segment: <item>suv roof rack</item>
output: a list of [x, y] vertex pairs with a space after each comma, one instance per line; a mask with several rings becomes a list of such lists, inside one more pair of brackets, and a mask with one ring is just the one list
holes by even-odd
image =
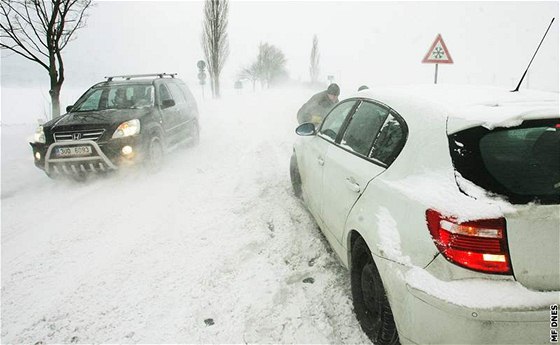
[[127, 75], [109, 76], [103, 77], [106, 78], [108, 82], [112, 81], [115, 78], [122, 78], [128, 80], [132, 78], [151, 77], [157, 77], [162, 78], [166, 76], [169, 76], [174, 79], [177, 74], [178, 73], [155, 73], [151, 74], [145, 74]]

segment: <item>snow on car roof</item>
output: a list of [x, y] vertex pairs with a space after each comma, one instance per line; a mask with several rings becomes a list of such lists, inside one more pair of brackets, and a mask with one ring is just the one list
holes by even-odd
[[418, 118], [420, 126], [427, 118], [437, 117], [441, 120], [448, 120], [448, 133], [454, 133], [460, 130], [476, 126], [483, 126], [491, 129], [497, 127], [511, 127], [519, 124], [524, 120], [539, 118], [554, 118], [559, 117], [559, 93], [530, 90], [523, 90], [516, 92], [501, 88], [485, 86], [461, 85], [439, 85], [415, 85], [396, 87], [374, 88], [355, 93], [353, 97], [364, 97], [379, 101], [392, 107], [406, 119], [407, 123]]

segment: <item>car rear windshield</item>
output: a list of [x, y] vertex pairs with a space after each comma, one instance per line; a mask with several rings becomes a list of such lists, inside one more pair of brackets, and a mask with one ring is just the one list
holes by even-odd
[[148, 84], [143, 85], [114, 85], [94, 88], [85, 93], [78, 101], [71, 111], [83, 112], [105, 110], [108, 109], [125, 109], [151, 107], [154, 103], [153, 86]]
[[560, 204], [560, 119], [550, 120], [526, 121], [521, 126], [491, 130], [481, 127], [472, 128], [453, 134], [449, 136], [450, 152], [456, 170], [465, 178], [492, 193], [501, 195], [514, 204], [523, 204], [533, 202], [544, 204]]

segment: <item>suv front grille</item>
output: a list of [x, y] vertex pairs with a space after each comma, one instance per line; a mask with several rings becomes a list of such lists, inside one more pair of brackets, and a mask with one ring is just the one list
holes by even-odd
[[55, 142], [74, 141], [84, 140], [97, 141], [101, 137], [104, 132], [102, 128], [97, 130], [74, 131], [72, 132], [58, 132], [54, 133], [54, 138]]

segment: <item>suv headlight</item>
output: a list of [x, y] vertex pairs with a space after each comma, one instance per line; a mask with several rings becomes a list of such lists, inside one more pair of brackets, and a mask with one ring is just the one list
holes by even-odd
[[112, 137], [113, 138], [119, 138], [126, 137], [138, 134], [140, 131], [140, 122], [138, 119], [134, 119], [129, 121], [121, 123], [115, 131]]
[[44, 133], [43, 126], [38, 126], [34, 134], [34, 142], [37, 143], [46, 143], [46, 138]]

